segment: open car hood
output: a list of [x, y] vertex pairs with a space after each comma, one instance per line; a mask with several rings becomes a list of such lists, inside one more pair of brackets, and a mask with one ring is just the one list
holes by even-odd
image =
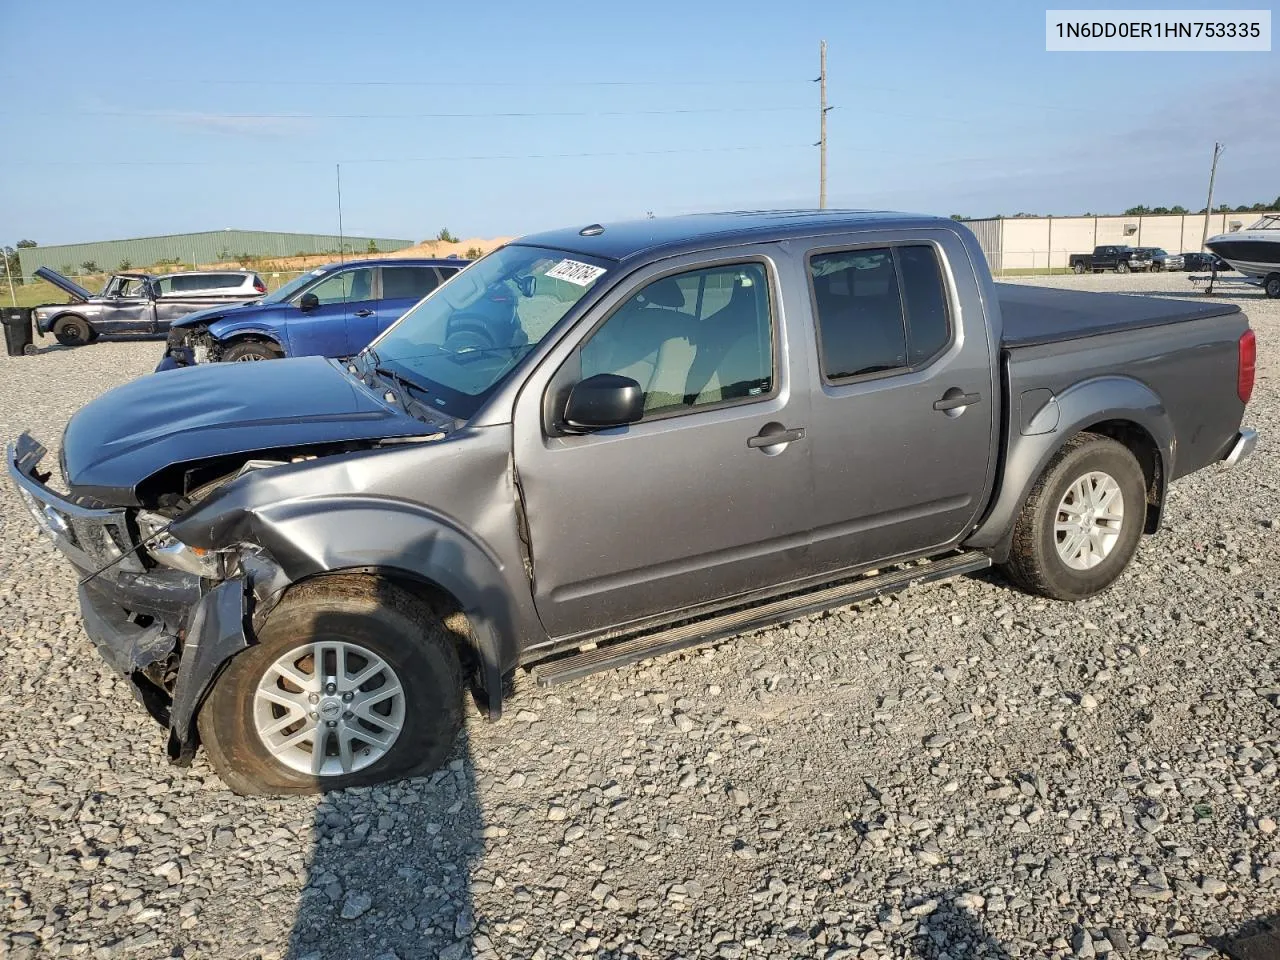
[[166, 467], [212, 459], [327, 443], [429, 435], [438, 429], [384, 402], [349, 378], [337, 364], [318, 356], [257, 363], [207, 364], [144, 377], [107, 392], [75, 413], [63, 436], [63, 476], [73, 493], [114, 505], [136, 505], [138, 485]]
[[78, 302], [86, 302], [91, 299], [93, 295], [69, 279], [50, 269], [42, 266], [34, 271], [35, 276], [50, 282], [74, 298]]

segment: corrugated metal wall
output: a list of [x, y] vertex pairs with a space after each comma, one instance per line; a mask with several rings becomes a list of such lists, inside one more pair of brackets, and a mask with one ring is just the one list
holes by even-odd
[[[92, 261], [103, 271], [114, 270], [125, 259], [137, 270], [176, 257], [181, 264], [207, 264], [234, 258], [241, 254], [287, 257], [299, 254], [337, 253], [340, 239], [334, 235], [235, 230], [225, 230], [99, 242], [19, 249], [22, 274], [29, 278], [37, 267], [46, 266], [63, 273], [65, 267], [78, 272], [82, 263]], [[380, 252], [395, 251], [412, 245], [413, 240], [344, 236], [341, 241], [347, 254], [365, 253], [372, 239]]]
[[998, 273], [1001, 268], [1002, 238], [1002, 219], [986, 219], [984, 220], [966, 220], [960, 221], [974, 233], [992, 271]]

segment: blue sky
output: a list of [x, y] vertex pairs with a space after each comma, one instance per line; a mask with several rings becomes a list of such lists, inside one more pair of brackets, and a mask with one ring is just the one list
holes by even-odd
[[335, 163], [341, 161], [345, 231], [419, 240], [446, 226], [462, 236], [515, 234], [572, 223], [712, 209], [817, 205], [817, 51], [820, 38], [829, 43], [829, 203], [973, 215], [1118, 211], [1132, 204], [1203, 206], [1212, 141], [1226, 141], [1214, 202], [1268, 201], [1280, 193], [1280, 131], [1273, 122], [1280, 93], [1278, 53], [1046, 53], [1043, 6], [1025, 2], [766, 3], [649, 1], [643, 4], [344, 2], [196, 4], [134, 0], [122, 13], [107, 3], [0, 0], [0, 244], [28, 236], [44, 244], [224, 228], [336, 231]]

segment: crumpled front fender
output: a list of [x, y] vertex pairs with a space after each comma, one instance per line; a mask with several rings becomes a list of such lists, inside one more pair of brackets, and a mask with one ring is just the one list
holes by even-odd
[[199, 709], [222, 669], [231, 658], [249, 646], [247, 623], [250, 610], [249, 584], [241, 577], [224, 581], [204, 596], [193, 610], [188, 625], [170, 711], [170, 734], [168, 748], [170, 760], [180, 765], [188, 764], [194, 754], [197, 741], [195, 721]]

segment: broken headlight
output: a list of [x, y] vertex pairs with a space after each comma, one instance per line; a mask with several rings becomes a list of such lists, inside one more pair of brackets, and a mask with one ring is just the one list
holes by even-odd
[[222, 558], [219, 552], [187, 545], [168, 532], [169, 518], [146, 511], [139, 511], [136, 518], [147, 554], [160, 565], [209, 579], [222, 579]]

